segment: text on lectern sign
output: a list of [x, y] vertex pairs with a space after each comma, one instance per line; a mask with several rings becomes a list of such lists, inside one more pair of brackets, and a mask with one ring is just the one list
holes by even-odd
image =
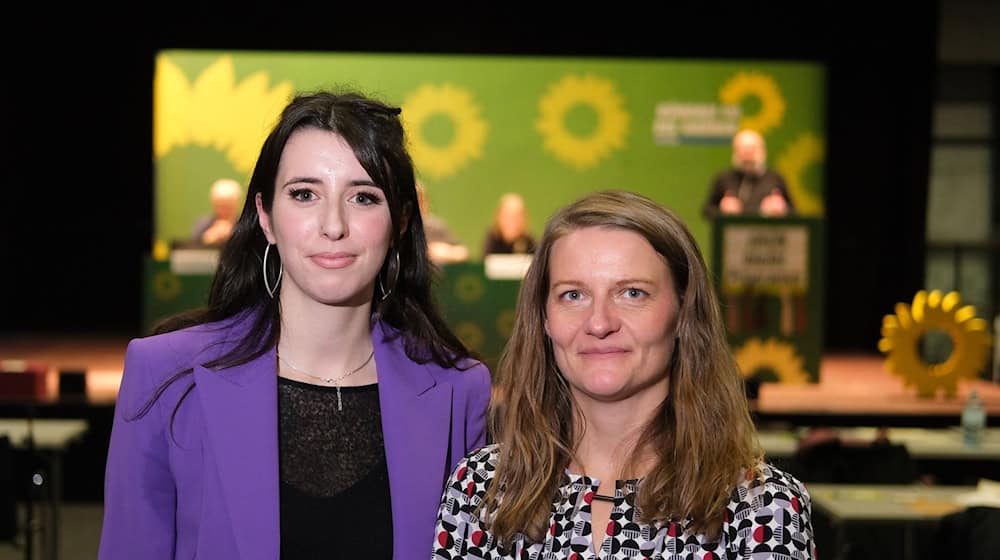
[[723, 245], [723, 266], [722, 277], [724, 290], [743, 289], [752, 286], [758, 290], [805, 291], [808, 286], [808, 266], [809, 232], [805, 226], [797, 225], [731, 225], [724, 230]]

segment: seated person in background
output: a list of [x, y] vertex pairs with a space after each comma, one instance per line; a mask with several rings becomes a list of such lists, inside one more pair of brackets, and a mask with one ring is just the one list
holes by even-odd
[[212, 215], [201, 218], [196, 225], [192, 237], [192, 243], [208, 246], [222, 246], [229, 238], [241, 208], [242, 198], [242, 188], [238, 182], [231, 179], [223, 178], [215, 181], [211, 187], [210, 194], [212, 209]]
[[426, 190], [422, 183], [416, 182], [419, 207], [428, 248], [428, 253], [431, 261], [437, 264], [464, 262], [468, 260], [469, 254], [468, 248], [454, 237], [444, 220], [430, 212]]
[[776, 217], [791, 214], [795, 211], [785, 181], [777, 172], [766, 167], [766, 147], [764, 139], [758, 132], [751, 130], [742, 130], [734, 136], [732, 144], [733, 151], [731, 168], [719, 174], [714, 181], [710, 194], [703, 208], [703, 213], [706, 218], [713, 218], [719, 214], [736, 215], [758, 215]]
[[506, 193], [501, 197], [495, 214], [494, 221], [486, 236], [482, 252], [483, 256], [491, 254], [529, 254], [534, 253], [536, 244], [534, 238], [527, 230], [527, 219], [526, 208], [523, 198], [518, 193]]
[[815, 557], [810, 495], [801, 481], [764, 461], [738, 369], [729, 347], [710, 275], [694, 238], [675, 214], [640, 195], [619, 191], [591, 193], [550, 218], [520, 289], [513, 331], [499, 362], [488, 419], [494, 443], [467, 454], [447, 481], [433, 541], [434, 559], [541, 558], [552, 560], [604, 557], [620, 560], [650, 558], [791, 558], [807, 560]]

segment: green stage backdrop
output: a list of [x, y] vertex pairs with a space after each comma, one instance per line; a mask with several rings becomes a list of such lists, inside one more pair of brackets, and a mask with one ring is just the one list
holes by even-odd
[[[820, 224], [823, 212], [824, 108], [824, 70], [816, 64], [774, 62], [266, 52], [164, 51], [157, 56], [154, 92], [154, 144], [156, 168], [156, 240], [146, 268], [145, 321], [147, 328], [163, 316], [205, 303], [211, 274], [178, 274], [165, 261], [169, 245], [187, 240], [197, 219], [209, 213], [208, 187], [218, 178], [231, 177], [246, 185], [262, 141], [281, 109], [295, 93], [325, 88], [351, 88], [400, 106], [418, 176], [427, 189], [431, 211], [443, 218], [471, 251], [474, 262], [444, 267], [436, 291], [446, 317], [461, 338], [493, 367], [508, 336], [519, 283], [486, 279], [479, 259], [482, 240], [501, 194], [512, 190], [523, 194], [529, 209], [530, 225], [538, 235], [551, 212], [593, 189], [617, 188], [638, 191], [673, 209], [687, 222], [711, 267], [715, 266], [711, 224], [699, 214], [713, 176], [730, 165], [730, 138], [740, 128], [758, 129], [768, 142], [770, 165], [784, 175], [795, 203], [807, 220]], [[815, 381], [817, 374], [822, 311], [818, 294], [822, 256], [810, 242], [811, 285], [781, 310], [804, 326], [790, 335], [771, 325], [755, 325], [751, 339], [739, 328], [729, 334], [748, 376], [755, 374], [765, 353], [795, 366], [795, 375], [777, 376], [783, 382]], [[727, 318], [746, 307], [742, 296], [727, 305]]]
[[531, 226], [538, 235], [546, 218], [557, 208], [594, 189], [619, 188], [641, 192], [677, 211], [686, 220], [706, 255], [711, 254], [710, 225], [699, 213], [713, 175], [730, 165], [729, 137], [741, 126], [760, 130], [768, 142], [770, 164], [785, 175], [796, 204], [807, 216], [823, 214], [824, 104], [824, 69], [818, 64], [744, 61], [573, 58], [169, 50], [160, 52], [156, 60], [154, 116], [156, 240], [160, 247], [188, 238], [198, 217], [209, 213], [208, 188], [217, 177], [232, 177], [246, 184], [263, 138], [282, 107], [294, 93], [328, 87], [347, 86], [401, 106], [419, 178], [427, 187], [432, 212], [444, 218], [475, 259], [480, 256], [482, 238], [502, 192], [522, 192], [529, 209]]

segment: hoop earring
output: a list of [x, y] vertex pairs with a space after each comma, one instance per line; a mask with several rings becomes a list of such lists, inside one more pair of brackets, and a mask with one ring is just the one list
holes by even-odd
[[279, 271], [277, 279], [273, 288], [270, 285], [268, 280], [267, 265], [267, 261], [269, 253], [269, 249], [273, 245], [269, 243], [266, 246], [262, 263], [262, 271], [265, 288], [270, 297], [273, 299], [275, 293], [279, 287], [283, 272], [283, 265], [279, 260]]
[[400, 266], [400, 259], [399, 252], [397, 249], [394, 253], [396, 264], [392, 282], [388, 291], [385, 288], [382, 283], [381, 273], [377, 276], [380, 289], [383, 294], [381, 298], [381, 302], [388, 298], [398, 281]]

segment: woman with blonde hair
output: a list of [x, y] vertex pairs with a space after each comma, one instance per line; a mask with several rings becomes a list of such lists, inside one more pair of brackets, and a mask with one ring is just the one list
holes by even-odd
[[482, 255], [499, 254], [530, 254], [534, 252], [536, 244], [535, 240], [528, 228], [527, 206], [523, 198], [519, 193], [508, 192], [502, 195], [499, 200], [491, 227], [487, 232], [483, 245]]
[[697, 558], [812, 558], [814, 554], [809, 495], [803, 485], [792, 476], [764, 463], [737, 367], [730, 353], [713, 288], [697, 244], [678, 217], [645, 197], [619, 190], [591, 194], [557, 212], [549, 221], [520, 291], [515, 327], [499, 364], [490, 420], [495, 443], [468, 455], [453, 472], [439, 510], [434, 558], [663, 558], [698, 552]]

